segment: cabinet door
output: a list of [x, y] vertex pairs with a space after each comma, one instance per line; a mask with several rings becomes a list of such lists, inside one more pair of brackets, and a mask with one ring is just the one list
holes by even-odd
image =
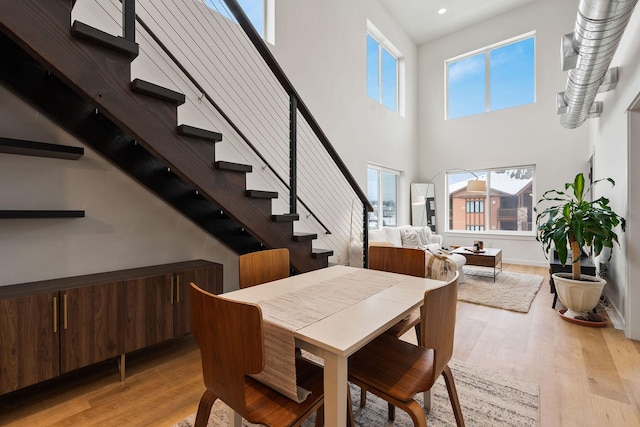
[[60, 323], [61, 373], [63, 373], [117, 356], [123, 353], [122, 313], [121, 309], [122, 299], [122, 283], [117, 282], [60, 291], [61, 309]]
[[59, 375], [58, 292], [14, 299], [0, 300], [0, 394], [11, 391], [52, 378]]
[[176, 296], [174, 315], [175, 319], [175, 336], [178, 337], [191, 332], [192, 328], [190, 297], [190, 283], [193, 282], [203, 289], [214, 294], [218, 294], [222, 292], [222, 265], [217, 264], [211, 266], [203, 267], [177, 272], [175, 276]]
[[173, 312], [174, 288], [172, 284], [172, 273], [150, 277], [125, 281], [124, 286], [124, 353], [129, 352], [173, 338], [174, 326]]

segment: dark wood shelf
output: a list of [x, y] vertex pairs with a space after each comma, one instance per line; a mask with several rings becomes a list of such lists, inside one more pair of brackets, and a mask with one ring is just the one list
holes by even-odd
[[22, 219], [45, 218], [80, 218], [85, 217], [85, 210], [0, 210], [0, 219]]
[[84, 155], [84, 148], [54, 144], [22, 140], [0, 137], [0, 153], [24, 155], [33, 156], [76, 160], [80, 158]]

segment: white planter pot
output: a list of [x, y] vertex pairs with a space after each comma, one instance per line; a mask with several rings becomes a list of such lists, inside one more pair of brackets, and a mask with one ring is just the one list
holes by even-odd
[[571, 279], [571, 273], [556, 273], [552, 275], [558, 298], [567, 309], [563, 316], [574, 318], [584, 316], [597, 305], [601, 296], [606, 280], [597, 277], [586, 275], [581, 275], [582, 280], [575, 280]]

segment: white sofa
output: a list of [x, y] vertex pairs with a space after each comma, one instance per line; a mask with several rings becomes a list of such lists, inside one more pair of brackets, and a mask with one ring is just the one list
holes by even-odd
[[[444, 256], [454, 263], [459, 273], [459, 281], [464, 282], [464, 274], [463, 267], [467, 259], [462, 255], [454, 254], [442, 249], [442, 236], [433, 233], [429, 227], [400, 226], [401, 227], [384, 227], [380, 230], [370, 230], [368, 234], [369, 246], [390, 246], [399, 247], [420, 248], [426, 251], [428, 255], [441, 257]], [[352, 245], [350, 257], [351, 257], [350, 264], [362, 266], [362, 245]]]

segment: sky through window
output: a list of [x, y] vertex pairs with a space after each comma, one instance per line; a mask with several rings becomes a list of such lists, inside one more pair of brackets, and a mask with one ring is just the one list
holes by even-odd
[[451, 119], [528, 104], [535, 103], [535, 37], [531, 36], [508, 44], [488, 49], [482, 52], [453, 61], [447, 62], [447, 119]]
[[[247, 16], [258, 33], [264, 38], [264, 0], [238, 0], [239, 4]], [[228, 19], [234, 22], [237, 22], [228, 8], [224, 0], [205, 0], [205, 4], [211, 9], [216, 11]]]

